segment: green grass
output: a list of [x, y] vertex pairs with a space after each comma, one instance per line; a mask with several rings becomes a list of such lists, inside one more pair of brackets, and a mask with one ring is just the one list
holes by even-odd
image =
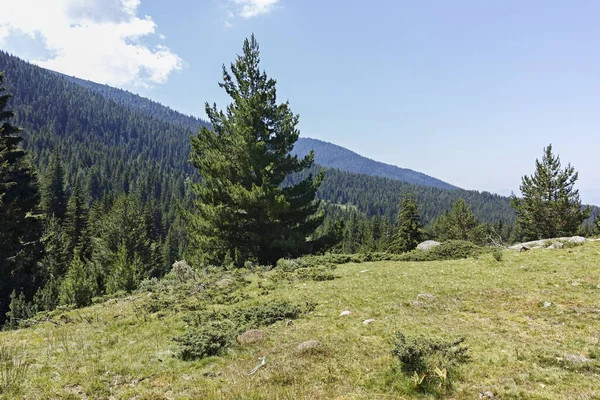
[[[428, 262], [381, 262], [339, 265], [335, 271], [336, 279], [319, 281], [268, 279], [275, 271], [245, 276], [250, 284], [232, 286], [238, 295], [219, 297], [221, 304], [212, 306], [202, 291], [188, 285], [173, 291], [135, 294], [127, 298], [117, 298], [80, 310], [55, 312], [53, 322], [40, 323], [31, 328], [0, 333], [0, 346], [10, 350], [11, 358], [27, 365], [25, 380], [7, 386], [0, 398], [13, 399], [302, 399], [380, 399], [427, 398], [413, 389], [410, 377], [403, 375], [391, 353], [395, 331], [446, 340], [464, 337], [472, 361], [459, 367], [459, 378], [445, 398], [472, 399], [487, 391], [502, 399], [592, 399], [600, 397], [600, 242], [591, 242], [576, 248], [522, 252], [505, 251], [500, 263], [489, 253], [474, 259]], [[252, 345], [229, 347], [221, 356], [186, 362], [174, 356], [179, 349], [173, 340], [187, 331], [185, 319], [193, 310], [238, 308], [274, 300], [317, 304], [315, 309], [288, 325], [283, 320], [262, 328], [269, 339]], [[297, 345], [313, 338], [324, 344], [318, 352], [298, 353]], [[266, 364], [251, 376], [246, 375], [258, 364], [260, 356], [266, 356]], [[351, 316], [339, 317], [342, 310], [352, 310]], [[365, 319], [376, 319], [372, 324], [363, 325]], [[590, 361], [577, 362], [581, 355]]]

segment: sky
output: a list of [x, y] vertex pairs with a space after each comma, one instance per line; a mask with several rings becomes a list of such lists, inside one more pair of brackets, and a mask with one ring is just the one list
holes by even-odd
[[261, 64], [269, 76], [277, 79], [278, 97], [300, 115], [300, 135], [332, 142], [379, 161], [416, 170], [466, 189], [518, 195], [521, 176], [533, 174], [536, 158], [541, 158], [544, 147], [551, 143], [564, 164], [571, 163], [579, 173], [578, 184], [583, 202], [600, 205], [600, 58], [600, 3], [594, 0], [568, 1], [474, 0], [434, 1], [332, 0], [19, 0], [4, 3], [0, 15], [0, 48], [45, 68], [129, 90], [185, 113], [205, 118], [204, 105], [207, 101], [224, 108], [230, 101], [218, 85], [224, 64], [228, 66], [241, 51], [243, 40], [254, 32], [261, 48]]

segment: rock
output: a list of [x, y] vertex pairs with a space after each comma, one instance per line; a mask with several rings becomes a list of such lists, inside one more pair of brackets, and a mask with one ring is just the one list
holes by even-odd
[[565, 360], [574, 363], [581, 363], [588, 362], [591, 360], [582, 355], [576, 354], [565, 354], [564, 357]]
[[547, 308], [552, 306], [552, 303], [547, 301], [545, 301], [542, 306], [543, 308]]
[[367, 319], [363, 321], [364, 326], [365, 325], [368, 325], [376, 321], [374, 320], [376, 319]]
[[342, 311], [339, 316], [341, 317], [350, 315], [353, 312], [346, 310], [344, 311]]
[[435, 296], [431, 294], [422, 293], [417, 295], [417, 300], [423, 298], [431, 300], [435, 298]]
[[247, 344], [251, 344], [260, 342], [265, 340], [267, 337], [267, 333], [261, 330], [251, 329], [241, 334], [237, 337], [237, 341], [242, 345]]
[[321, 350], [322, 350], [323, 346], [320, 341], [314, 340], [309, 340], [299, 344], [297, 347], [297, 351], [301, 353], [308, 353], [317, 352]]
[[418, 244], [417, 247], [418, 250], [428, 250], [433, 247], [440, 245], [441, 243], [436, 241], [430, 240], [428, 240]]
[[547, 248], [549, 249], [559, 249], [564, 248], [564, 243], [562, 242], [556, 242], [554, 243]]
[[286, 321], [286, 326], [290, 326], [293, 325], [293, 320], [290, 319]]
[[487, 391], [479, 394], [479, 398], [482, 399], [494, 399], [496, 398], [493, 392], [489, 391]]
[[570, 243], [583, 243], [587, 240], [583, 237], [579, 236], [575, 236], [568, 239], [569, 244]]

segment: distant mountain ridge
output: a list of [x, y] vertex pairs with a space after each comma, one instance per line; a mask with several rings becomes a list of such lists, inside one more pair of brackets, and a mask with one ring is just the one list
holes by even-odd
[[311, 138], [301, 138], [296, 144], [292, 152], [302, 157], [309, 153], [311, 149], [315, 151], [315, 162], [320, 165], [330, 168], [334, 168], [348, 172], [369, 175], [369, 176], [387, 178], [417, 185], [434, 187], [447, 190], [459, 189], [457, 187], [435, 178], [419, 172], [410, 169], [402, 168], [367, 158], [343, 147], [327, 142]]
[[[343, 147], [317, 139], [301, 137], [297, 142], [292, 153], [302, 157], [314, 150], [316, 163], [326, 168], [333, 168], [348, 172], [392, 179], [418, 185], [451, 190], [459, 188], [446, 182], [416, 171], [387, 164], [365, 157]], [[72, 82], [90, 89], [115, 102], [124, 105], [133, 110], [170, 122], [175, 122], [193, 131], [197, 131], [203, 126], [209, 126], [209, 123], [201, 119], [183, 114], [159, 103], [124, 90], [57, 73]]]

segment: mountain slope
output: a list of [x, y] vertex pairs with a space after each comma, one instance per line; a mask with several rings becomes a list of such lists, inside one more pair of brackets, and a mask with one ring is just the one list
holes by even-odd
[[[316, 139], [300, 137], [294, 148], [293, 153], [302, 157], [314, 150], [316, 163], [327, 168], [335, 168], [339, 170], [402, 181], [417, 185], [428, 186], [444, 189], [456, 189], [457, 187], [419, 172], [387, 164], [370, 159], [337, 145]], [[95, 91], [106, 97], [135, 111], [170, 122], [175, 122], [194, 131], [198, 131], [202, 126], [209, 123], [197, 118], [179, 113], [161, 104], [126, 91], [84, 80], [59, 74], [72, 82]]]
[[457, 187], [440, 180], [419, 172], [387, 164], [370, 159], [340, 146], [316, 139], [308, 138], [302, 138], [296, 144], [294, 148], [293, 153], [299, 156], [304, 156], [314, 149], [316, 163], [329, 168], [335, 168], [344, 171], [407, 182], [415, 185], [428, 186], [444, 189], [457, 189]]
[[[9, 91], [13, 94], [9, 106], [15, 113], [14, 123], [23, 128], [26, 143], [43, 175], [52, 151], [58, 147], [65, 165], [68, 189], [77, 178], [84, 183], [90, 193], [91, 200], [99, 199], [104, 194], [132, 193], [144, 203], [157, 202], [174, 219], [177, 203], [189, 204], [190, 196], [186, 180], [195, 180], [195, 169], [187, 162], [189, 151], [189, 138], [206, 122], [176, 112], [157, 103], [125, 91], [69, 77], [37, 67], [0, 51], [0, 70], [4, 70]], [[380, 215], [392, 218], [402, 194], [413, 191], [423, 206], [424, 220], [429, 221], [450, 209], [454, 200], [459, 196], [464, 197], [482, 221], [492, 222], [497, 219], [514, 220], [514, 214], [506, 198], [473, 191], [445, 190], [438, 186], [454, 187], [437, 180], [429, 181], [429, 186], [415, 185], [404, 181], [341, 171], [333, 168], [327, 173], [318, 195], [331, 204], [346, 204], [355, 206], [367, 216]], [[317, 146], [317, 160], [326, 167], [338, 165], [319, 155], [320, 151], [329, 152], [334, 149], [342, 153], [350, 151], [312, 139], [301, 139], [295, 151], [302, 151]], [[395, 174], [402, 170], [369, 160], [352, 153], [366, 165], [375, 165], [375, 175]], [[423, 181], [424, 177], [411, 170], [415, 180]]]

